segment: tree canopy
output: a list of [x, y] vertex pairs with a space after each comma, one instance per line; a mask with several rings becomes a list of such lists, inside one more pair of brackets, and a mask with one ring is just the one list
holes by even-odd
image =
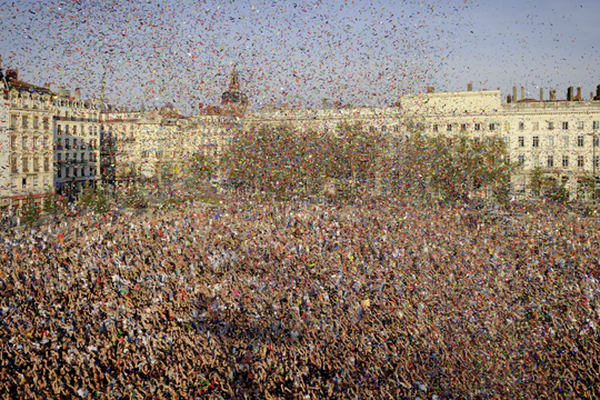
[[498, 137], [472, 138], [465, 135], [426, 137], [417, 130], [410, 137], [402, 139], [391, 135], [385, 136], [377, 130], [365, 129], [359, 124], [341, 123], [335, 129], [325, 132], [301, 131], [289, 125], [270, 126], [264, 125], [240, 132], [233, 140], [222, 161], [223, 173], [232, 184], [283, 198], [293, 195], [316, 195], [325, 193], [334, 184], [337, 198], [344, 199], [358, 198], [377, 193], [381, 185], [397, 194], [425, 199], [433, 196], [446, 201], [465, 200], [474, 192], [484, 190], [506, 200], [512, 169], [505, 142]]
[[472, 138], [461, 134], [452, 136], [438, 135], [431, 137], [415, 134], [406, 140], [400, 155], [400, 178], [403, 188], [414, 193], [416, 188], [419, 192], [437, 196], [441, 199], [449, 201], [464, 200], [474, 191], [488, 189], [497, 194], [505, 192], [505, 188], [509, 184], [512, 166], [509, 160], [506, 143], [498, 137]]
[[374, 168], [374, 161], [381, 152], [381, 142], [374, 134], [363, 132], [361, 125], [341, 124], [335, 129], [324, 134], [313, 130], [301, 131], [288, 125], [272, 126], [263, 125], [240, 133], [233, 140], [223, 159], [223, 167], [230, 182], [236, 185], [259, 190], [279, 198], [286, 198], [292, 195], [313, 195], [322, 193], [328, 185], [335, 184], [337, 191], [343, 194], [348, 194], [371, 183], [376, 174]]

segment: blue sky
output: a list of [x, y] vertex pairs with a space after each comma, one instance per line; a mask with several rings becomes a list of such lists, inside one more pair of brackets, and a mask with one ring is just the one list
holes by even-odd
[[449, 90], [463, 88], [470, 79], [476, 88], [501, 88], [504, 95], [509, 94], [513, 85], [524, 87], [529, 96], [538, 98], [540, 86], [546, 94], [550, 88], [557, 89], [557, 97], [564, 97], [568, 86], [581, 87], [586, 99], [599, 83], [600, 59], [598, 38], [600, 33], [595, 17], [600, 13], [600, 1], [518, 1], [512, 0], [501, 2], [480, 2], [469, 15], [471, 26], [455, 39], [462, 43], [452, 46], [458, 49], [451, 57], [451, 61], [439, 70], [444, 75], [439, 77]]
[[593, 40], [599, 35], [593, 17], [600, 14], [600, 1], [428, 1], [338, 0], [334, 1], [170, 0], [67, 0], [29, 1], [0, 1], [0, 51], [4, 64], [18, 68], [23, 79], [39, 84], [50, 82], [53, 86], [82, 87], [84, 95], [91, 96], [104, 84], [109, 99], [115, 104], [150, 107], [171, 102], [186, 112], [192, 112], [197, 103], [216, 104], [227, 84], [228, 76], [235, 64], [239, 70], [253, 105], [289, 103], [305, 106], [319, 106], [324, 98], [355, 104], [383, 105], [393, 103], [402, 93], [423, 91], [426, 86], [435, 86], [437, 90], [465, 90], [467, 83], [472, 81], [475, 89], [500, 89], [508, 95], [513, 85], [524, 86], [529, 96], [538, 97], [540, 87], [557, 89], [561, 98], [569, 85], [582, 86], [586, 98], [600, 81], [596, 76], [600, 66], [600, 55]]

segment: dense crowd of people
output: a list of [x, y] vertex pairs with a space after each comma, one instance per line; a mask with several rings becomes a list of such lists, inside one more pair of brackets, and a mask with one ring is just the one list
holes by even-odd
[[343, 206], [268, 202], [252, 206], [240, 200], [216, 208], [195, 204], [181, 210], [151, 210], [141, 213], [84, 214], [55, 220], [40, 228], [5, 232], [0, 239], [0, 398], [13, 399], [177, 399], [209, 398], [218, 399], [511, 399], [600, 398], [600, 341], [597, 333], [600, 316], [599, 221], [547, 208], [518, 216], [489, 216], [461, 206], [417, 207], [385, 199], [367, 204]]

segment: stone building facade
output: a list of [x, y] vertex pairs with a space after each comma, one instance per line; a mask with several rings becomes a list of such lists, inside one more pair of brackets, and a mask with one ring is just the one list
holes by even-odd
[[53, 101], [54, 121], [53, 129], [54, 147], [54, 186], [58, 193], [71, 199], [76, 198], [86, 186], [95, 188], [100, 180], [100, 159], [99, 155], [100, 147], [101, 122], [100, 117], [105, 104], [99, 100], [91, 99], [86, 100], [81, 98], [80, 92], [77, 88], [73, 96], [65, 88], [60, 88]]
[[520, 173], [515, 174], [513, 181], [513, 190], [523, 193], [527, 191], [530, 172], [537, 167], [544, 176], [550, 177], [567, 188], [571, 194], [576, 193], [578, 185], [584, 177], [593, 177], [596, 181], [600, 170], [598, 141], [600, 132], [600, 100], [544, 100], [523, 99], [525, 100], [504, 104], [503, 121], [501, 132], [509, 144], [511, 159], [519, 164]]
[[3, 127], [0, 139], [2, 168], [0, 187], [0, 204], [3, 210], [15, 210], [23, 205], [26, 198], [31, 195], [41, 207], [44, 197], [53, 192], [53, 170], [52, 121], [53, 117], [52, 94], [48, 87], [40, 87], [20, 81], [17, 72], [8, 70], [3, 77], [2, 88], [2, 110], [0, 118], [0, 123]]

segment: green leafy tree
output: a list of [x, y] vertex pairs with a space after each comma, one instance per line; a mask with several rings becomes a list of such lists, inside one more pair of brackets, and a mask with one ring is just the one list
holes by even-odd
[[405, 143], [400, 162], [400, 189], [409, 191], [413, 197], [418, 192], [424, 199], [435, 197], [447, 201], [466, 200], [472, 192], [489, 189], [500, 194], [504, 190], [510, 181], [510, 177], [513, 167], [508, 160], [508, 152], [505, 142], [497, 137], [489, 137], [481, 140], [463, 135], [450, 136], [438, 135], [430, 138], [415, 132]]
[[546, 198], [556, 203], [562, 204], [566, 204], [570, 202], [570, 193], [567, 188], [563, 185], [559, 185], [557, 186], [552, 186], [545, 194]]
[[313, 131], [299, 131], [289, 126], [262, 126], [240, 133], [235, 137], [224, 156], [221, 164], [230, 182], [236, 185], [267, 193], [283, 200], [293, 195], [309, 196], [322, 194], [332, 182], [345, 197], [355, 196], [373, 186], [377, 173], [377, 167], [382, 141], [375, 133], [365, 133], [360, 125], [341, 124], [335, 130], [324, 133]]
[[566, 177], [559, 179], [560, 175], [560, 171], [553, 171], [552, 175], [547, 175], [543, 176], [541, 186], [541, 192], [544, 197], [549, 200], [555, 203], [562, 204], [567, 204], [570, 200], [570, 193], [565, 186], [567, 181]]
[[234, 139], [225, 154], [222, 162], [224, 171], [232, 184], [271, 194], [279, 198], [285, 198], [289, 196], [296, 185], [297, 172], [296, 168], [301, 156], [301, 150], [298, 146], [298, 140], [292, 127], [285, 126], [262, 126], [246, 131], [240, 132]]
[[56, 198], [56, 194], [49, 191], [43, 202], [43, 212], [49, 214], [54, 214], [57, 212], [58, 208], [57, 200]]
[[560, 179], [560, 171], [545, 172], [539, 167], [532, 170], [529, 176], [529, 186], [531, 193], [537, 196], [542, 196], [553, 203], [565, 204], [570, 201], [570, 193], [566, 186], [568, 179], [564, 176]]
[[94, 190], [91, 186], [85, 185], [80, 195], [79, 196], [79, 204], [84, 207], [86, 208], [93, 207], [96, 195], [95, 191]]
[[499, 204], [503, 205], [507, 205], [510, 200], [510, 182], [507, 180], [505, 180], [492, 189], [493, 194], [495, 199]]
[[530, 173], [529, 187], [533, 195], [539, 196], [542, 192], [544, 179], [542, 169], [539, 167], [535, 167]]
[[385, 151], [385, 142], [381, 135], [374, 130], [364, 130], [360, 124], [341, 123], [337, 128], [331, 141], [332, 152], [328, 171], [328, 175], [342, 184], [341, 193], [345, 198], [351, 198], [364, 194], [375, 186], [381, 164], [380, 160]]
[[84, 207], [93, 210], [97, 214], [103, 214], [107, 212], [109, 207], [109, 201], [107, 193], [104, 189], [95, 189], [90, 186], [85, 186], [82, 192], [79, 197], [79, 204]]
[[576, 193], [578, 200], [595, 200], [599, 198], [600, 192], [595, 182], [593, 177], [590, 175], [585, 175], [578, 178], [577, 193]]
[[35, 200], [30, 192], [26, 199], [22, 213], [22, 217], [25, 222], [30, 226], [38, 220], [41, 214], [40, 206], [35, 202]]
[[109, 200], [106, 192], [104, 189], [96, 190], [93, 200], [92, 204], [95, 214], [104, 214], [108, 211], [109, 207]]
[[195, 153], [190, 157], [188, 168], [188, 172], [189, 180], [197, 184], [201, 182], [206, 181], [215, 176], [216, 168], [216, 164], [213, 158], [205, 155], [201, 153]]

